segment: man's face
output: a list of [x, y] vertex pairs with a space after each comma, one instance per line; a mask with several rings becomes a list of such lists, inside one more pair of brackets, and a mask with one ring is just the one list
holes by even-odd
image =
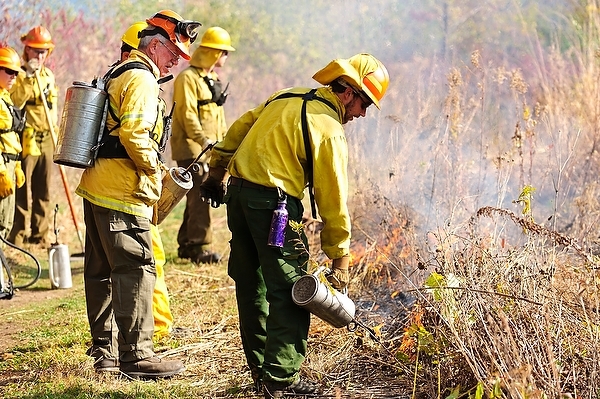
[[152, 61], [156, 64], [160, 71], [160, 76], [163, 77], [168, 75], [174, 66], [178, 65], [180, 57], [179, 51], [173, 43], [169, 42], [164, 43], [156, 38], [154, 38], [148, 47], [148, 54]]
[[36, 59], [39, 61], [39, 65], [42, 66], [44, 63], [49, 53], [49, 49], [42, 49], [26, 46], [25, 48], [25, 52], [27, 57], [27, 61], [32, 59]]
[[223, 67], [227, 59], [229, 52], [225, 50], [224, 49], [221, 53], [221, 54], [215, 65], [215, 67]]
[[[361, 95], [356, 91], [351, 88], [347, 88], [342, 100], [344, 104], [346, 110], [342, 124], [346, 123], [353, 120], [355, 118], [361, 117], [365, 117], [367, 108], [373, 103], [367, 99], [366, 96]], [[346, 99], [344, 102], [344, 98]]]
[[5, 90], [10, 90], [14, 83], [15, 83], [18, 72], [9, 68], [1, 67], [0, 68], [0, 88], [7, 89]]

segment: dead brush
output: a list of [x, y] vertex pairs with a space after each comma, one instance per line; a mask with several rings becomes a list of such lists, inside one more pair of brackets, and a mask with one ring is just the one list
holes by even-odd
[[[593, 257], [582, 250], [573, 239], [502, 209], [487, 207], [479, 210], [463, 233], [442, 231], [436, 234], [439, 243], [428, 265], [435, 270], [425, 282], [427, 289], [423, 290], [421, 328], [433, 337], [436, 344], [430, 354], [418, 358], [421, 367], [416, 371], [420, 378], [438, 383], [437, 395], [469, 392], [477, 397], [504, 398], [523, 398], [596, 397], [599, 387], [598, 353], [600, 348], [600, 316], [598, 312], [598, 278]], [[507, 243], [506, 237], [512, 228], [525, 237], [523, 242]], [[486, 218], [494, 218], [494, 227], [504, 223], [504, 229], [487, 229]]]

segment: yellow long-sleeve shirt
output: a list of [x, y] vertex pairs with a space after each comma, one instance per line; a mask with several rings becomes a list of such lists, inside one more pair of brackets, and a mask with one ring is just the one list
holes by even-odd
[[[158, 157], [157, 146], [163, 131], [163, 117], [165, 110], [164, 102], [159, 99], [159, 87], [157, 80], [160, 75], [158, 67], [144, 54], [134, 49], [125, 63], [137, 61], [145, 63], [153, 72], [137, 68], [128, 70], [110, 81], [108, 87], [109, 105], [120, 120], [120, 126], [110, 134], [117, 136], [127, 152], [129, 158], [97, 158], [93, 167], [84, 170], [76, 193], [84, 198], [97, 205], [135, 215], [152, 218], [152, 206], [158, 201], [162, 189], [160, 161]], [[109, 131], [118, 123], [109, 115], [107, 119], [107, 127]], [[155, 141], [151, 137], [151, 133], [157, 136]]]
[[[3, 153], [15, 155], [20, 153], [22, 149], [18, 134], [12, 131], [13, 117], [7, 104], [13, 105], [9, 92], [5, 89], [0, 89], [0, 132], [5, 132], [0, 134], [0, 153]], [[0, 164], [4, 164], [4, 161], [0, 156]]]
[[15, 83], [12, 87], [10, 91], [11, 98], [15, 106], [20, 109], [24, 108], [27, 113], [27, 128], [33, 129], [36, 132], [50, 132], [50, 126], [47, 120], [41, 96], [44, 95], [48, 104], [50, 116], [55, 132], [58, 132], [57, 122], [58, 120], [58, 88], [55, 82], [55, 78], [51, 70], [43, 66], [39, 71], [40, 83], [45, 93], [41, 93], [34, 76], [27, 77], [25, 71], [20, 72]]
[[[231, 125], [223, 141], [216, 145], [212, 152], [211, 166], [219, 166], [226, 167], [232, 176], [239, 177], [269, 187], [279, 187], [289, 195], [302, 199], [308, 182], [308, 176], [306, 170], [306, 155], [301, 124], [301, 114], [302, 98], [276, 99], [266, 106], [264, 103], [244, 114]], [[349, 212], [347, 207], [348, 189], [347, 167], [348, 159], [347, 143], [341, 122], [345, 109], [338, 97], [327, 86], [317, 89], [316, 95], [329, 101], [337, 108], [337, 112], [322, 102], [315, 100], [307, 101], [307, 116], [313, 159], [313, 176], [315, 199], [324, 227], [321, 233], [321, 247], [329, 258], [336, 259], [349, 254], [351, 227]], [[285, 92], [306, 93], [311, 89], [303, 88], [294, 88], [275, 93], [267, 102]]]
[[[198, 47], [194, 52], [190, 61], [190, 66], [181, 72], [175, 80], [173, 95], [174, 106], [171, 145], [172, 158], [176, 161], [183, 161], [195, 158], [209, 142], [221, 141], [227, 129], [226, 125], [224, 108], [211, 101], [213, 95], [204, 78], [207, 76], [214, 81], [218, 81], [218, 74], [212, 70], [216, 62], [221, 56], [221, 50], [202, 47]], [[203, 163], [208, 158], [208, 154], [203, 157]]]

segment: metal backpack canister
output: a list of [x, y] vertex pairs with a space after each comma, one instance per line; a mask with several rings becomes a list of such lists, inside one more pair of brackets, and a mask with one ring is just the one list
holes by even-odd
[[301, 277], [295, 282], [292, 288], [292, 300], [299, 306], [304, 308], [336, 328], [339, 328], [347, 326], [354, 321], [355, 313], [355, 304], [347, 295], [334, 289], [321, 281], [318, 276], [325, 271], [325, 267], [321, 267], [312, 274], [308, 274]]
[[65, 101], [57, 143], [53, 159], [55, 163], [78, 168], [87, 168], [93, 166], [96, 157], [100, 135], [104, 128], [108, 106], [107, 96], [102, 80], [98, 78], [98, 84], [75, 81], [72, 86], [67, 89]]

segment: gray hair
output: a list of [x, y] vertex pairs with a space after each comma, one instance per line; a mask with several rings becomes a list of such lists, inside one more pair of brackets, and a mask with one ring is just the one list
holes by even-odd
[[156, 37], [161, 43], [166, 44], [167, 41], [169, 41], [164, 35], [162, 29], [153, 26], [149, 26], [141, 32], [143, 32], [138, 48], [139, 50], [143, 50], [147, 48], [151, 41]]

